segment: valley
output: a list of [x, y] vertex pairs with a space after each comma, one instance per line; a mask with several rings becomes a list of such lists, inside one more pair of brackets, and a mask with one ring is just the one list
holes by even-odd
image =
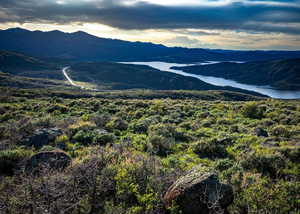
[[[56, 30], [45, 32], [13, 28], [0, 31], [0, 213], [9, 214], [209, 214], [299, 214], [300, 170], [300, 75], [299, 65], [300, 51], [242, 50], [228, 50], [197, 48], [173, 47], [151, 43], [102, 38], [80, 31], [69, 33]], [[60, 10], [68, 7], [71, 1], [58, 1]], [[83, 4], [95, 1], [83, 1], [75, 5], [79, 8]], [[185, 33], [199, 34], [191, 29]], [[209, 37], [218, 36], [213, 32]], [[204, 36], [209, 33], [199, 32]], [[2, 17], [0, 7], [0, 23]]]

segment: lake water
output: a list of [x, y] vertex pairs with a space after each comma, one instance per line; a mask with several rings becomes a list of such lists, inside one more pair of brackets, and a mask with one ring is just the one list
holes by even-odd
[[[178, 70], [173, 69], [170, 67], [182, 67], [186, 66], [195, 65], [196, 64], [180, 64], [176, 63], [156, 62], [121, 62], [123, 63], [130, 64], [143, 65], [147, 65], [159, 70], [164, 71], [170, 72], [185, 76], [193, 77], [203, 81], [210, 84], [218, 86], [229, 86], [246, 90], [253, 91], [269, 96], [273, 98], [288, 99], [300, 99], [300, 91], [294, 91], [280, 90], [272, 89], [271, 87], [267, 86], [259, 86], [240, 83], [239, 83], [235, 81], [217, 77], [207, 76], [188, 73]], [[202, 65], [213, 64], [220, 63], [216, 61], [208, 61], [210, 62], [199, 63], [196, 65]], [[234, 62], [237, 63], [243, 63], [241, 62]]]

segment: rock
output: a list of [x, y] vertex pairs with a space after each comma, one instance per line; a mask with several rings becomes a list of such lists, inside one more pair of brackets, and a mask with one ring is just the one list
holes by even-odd
[[26, 140], [25, 144], [29, 146], [33, 146], [36, 148], [40, 148], [44, 146], [45, 145], [49, 145], [49, 143], [54, 141], [56, 137], [60, 136], [62, 133], [62, 131], [60, 129], [56, 128], [52, 128], [46, 129], [48, 128], [41, 128], [43, 129], [38, 129], [34, 131], [33, 135]]
[[52, 151], [48, 151], [40, 152], [32, 156], [27, 162], [25, 167], [26, 171], [33, 172], [35, 172], [39, 170], [44, 167], [48, 169], [55, 170], [61, 170], [67, 167], [71, 162], [71, 158], [64, 152], [60, 150], [54, 150]]
[[268, 132], [261, 128], [255, 128], [254, 133], [255, 131], [256, 136], [261, 137], [268, 137], [268, 135], [269, 137]]
[[201, 172], [201, 170], [195, 169], [184, 176], [178, 179], [167, 191], [164, 196], [164, 202], [166, 207], [170, 207], [174, 200], [181, 209], [183, 214], [200, 214], [217, 213], [217, 211], [224, 214], [228, 213], [227, 208], [233, 201], [234, 196], [232, 187], [229, 185], [220, 183], [218, 179], [217, 175], [211, 172]]
[[100, 135], [108, 134], [108, 131], [104, 129], [98, 129], [94, 130], [95, 132], [96, 133]]

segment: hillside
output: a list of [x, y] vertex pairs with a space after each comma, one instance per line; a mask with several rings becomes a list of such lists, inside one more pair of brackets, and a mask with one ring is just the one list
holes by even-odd
[[20, 53], [0, 50], [0, 71], [11, 74], [29, 77], [46, 78], [54, 79], [58, 79], [62, 80], [63, 79], [63, 75], [62, 75], [59, 67], [54, 64], [41, 60], [41, 59], [25, 55]]
[[87, 82], [97, 86], [100, 89], [118, 90], [123, 89], [142, 89], [165, 90], [223, 90], [234, 91], [254, 95], [263, 96], [257, 93], [231, 87], [221, 87], [212, 85], [192, 77], [188, 77], [168, 72], [161, 71], [148, 66], [116, 63], [110, 62], [102, 62], [94, 63], [76, 63], [71, 66], [71, 72], [68, 74], [76, 81]]
[[202, 66], [196, 66], [180, 67], [180, 70], [191, 73], [210, 76], [221, 77], [227, 79], [235, 80], [239, 82], [244, 83], [256, 85], [268, 85], [273, 87], [277, 89], [288, 90], [300, 90], [300, 58], [296, 59], [292, 59], [271, 61], [256, 62], [240, 63], [233, 63], [227, 62]]
[[[130, 65], [109, 62], [87, 63], [77, 63], [73, 64], [69, 62], [71, 65], [72, 70], [69, 74], [78, 84], [86, 89], [111, 90], [138, 89], [169, 90], [224, 90], [233, 91], [260, 96], [258, 93], [238, 89], [230, 87], [220, 87], [211, 85], [197, 79], [169, 73], [154, 69], [148, 66]], [[0, 86], [4, 86], [26, 88], [40, 88], [51, 87], [57, 84], [56, 80], [66, 80], [62, 72], [62, 67], [68, 63], [67, 61], [58, 61], [55, 59], [50, 60], [50, 62], [15, 52], [0, 51], [0, 69], [2, 72], [0, 82]], [[62, 87], [66, 87], [68, 83], [66, 81]], [[4, 75], [5, 73], [12, 75]]]
[[77, 88], [71, 86], [65, 81], [52, 79], [38, 78], [34, 78], [15, 75], [13, 75], [6, 73], [0, 72], [0, 87], [6, 87], [20, 89], [36, 89], [34, 88], [43, 89], [51, 89], [72, 90], [77, 90]]
[[[43, 90], [27, 90], [0, 88], [0, 174], [1, 178], [0, 193], [0, 204], [2, 213], [30, 213], [34, 209], [43, 213], [48, 212], [121, 214], [126, 213], [142, 214], [146, 213], [167, 214], [171, 208], [173, 214], [181, 213], [181, 207], [177, 205], [178, 201], [169, 208], [165, 206], [165, 196], [170, 186], [196, 172], [201, 175], [212, 174], [221, 182], [234, 190], [224, 196], [230, 213], [274, 213], [278, 214], [297, 213], [299, 209], [299, 202], [298, 198], [300, 190], [299, 172], [300, 138], [300, 101], [260, 100], [248, 102], [224, 101], [220, 96], [212, 97], [210, 92], [197, 92], [200, 98], [174, 99], [143, 97], [144, 91], [140, 91], [139, 99], [127, 99], [119, 92], [119, 96], [113, 97], [106, 92], [98, 92], [98, 97], [85, 93], [90, 97], [76, 97], [76, 93], [54, 92]], [[220, 200], [222, 188], [208, 188], [203, 191], [193, 183], [189, 183], [200, 193], [217, 195], [216, 204]], [[211, 98], [200, 99], [201, 94]], [[220, 208], [216, 206], [217, 212], [211, 213], [220, 213]]]
[[113, 39], [100, 38], [80, 31], [73, 33], [65, 33], [58, 31], [43, 32], [41, 31], [30, 31], [18, 28], [12, 29], [0, 30], [0, 49], [20, 52], [37, 57], [54, 58], [61, 58], [76, 61], [150, 61], [181, 62], [198, 62], [207, 60], [224, 61], [236, 60], [239, 61], [246, 61], [291, 58], [300, 57], [300, 51], [232, 51], [228, 50], [194, 49], [174, 47], [172, 48], [157, 44], [138, 42], [131, 42]]

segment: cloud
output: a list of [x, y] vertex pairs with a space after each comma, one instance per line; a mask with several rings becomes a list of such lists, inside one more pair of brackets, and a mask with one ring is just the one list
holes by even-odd
[[220, 35], [220, 33], [215, 32], [211, 32], [195, 29], [169, 29], [169, 33], [170, 32], [182, 35], [199, 36], [213, 36]]
[[173, 38], [172, 38], [164, 41], [164, 44], [171, 46], [182, 46], [182, 45], [186, 47], [194, 47], [201, 46], [202, 44], [199, 40], [195, 39], [191, 39], [185, 36], [178, 36]]
[[201, 29], [201, 31], [183, 31], [182, 34], [199, 35], [210, 34], [202, 30], [225, 30], [238, 31], [261, 32], [270, 32], [300, 35], [300, 5], [298, 0], [290, 1], [245, 1], [247, 0], [233, 1], [228, 0], [220, 1], [198, 1], [202, 4], [192, 4], [193, 0], [189, 4], [183, 5], [184, 1], [177, 0], [177, 4], [172, 5], [170, 0], [168, 4], [158, 4], [156, 0], [141, 1], [135, 0], [59, 0], [55, 1], [51, 0], [1, 0], [0, 15], [0, 22], [4, 23], [8, 22], [25, 23], [31, 22], [64, 24], [77, 22], [78, 23], [97, 23], [106, 25], [121, 29], [132, 30], [159, 29], [169, 29], [173, 30], [184, 29]]

